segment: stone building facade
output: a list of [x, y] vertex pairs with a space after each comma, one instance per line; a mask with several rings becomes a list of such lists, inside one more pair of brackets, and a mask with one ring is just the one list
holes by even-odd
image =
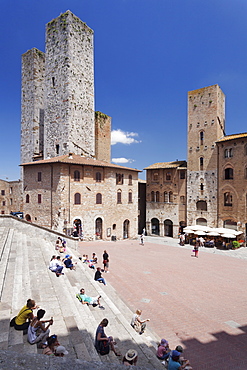
[[43, 226], [70, 234], [75, 230], [86, 240], [100, 239], [109, 240], [113, 237], [118, 239], [133, 238], [137, 236], [138, 216], [138, 170], [115, 165], [101, 161], [72, 154], [47, 159], [23, 164], [24, 182], [24, 211], [26, 219]]
[[217, 141], [218, 155], [218, 187], [219, 185], [218, 194], [218, 226], [221, 227], [233, 228], [242, 231], [247, 235], [247, 133], [240, 134], [228, 135]]
[[146, 200], [146, 231], [148, 235], [172, 236], [177, 236], [180, 228], [186, 225], [186, 172], [187, 166], [186, 161], [176, 161], [174, 162], [170, 162], [156, 163], [146, 168], [147, 193]]
[[21, 189], [22, 191], [22, 184], [20, 180], [14, 181], [10, 181], [0, 180], [0, 214], [9, 214], [12, 212], [21, 212], [23, 211], [22, 202]]

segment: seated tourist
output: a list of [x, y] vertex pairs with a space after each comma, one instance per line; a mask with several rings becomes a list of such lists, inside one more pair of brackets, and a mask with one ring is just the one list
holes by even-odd
[[168, 370], [173, 370], [192, 369], [188, 360], [183, 359], [183, 360], [180, 358], [181, 352], [177, 351], [178, 350], [174, 350], [170, 352], [172, 353], [171, 354], [169, 358], [168, 365]]
[[72, 257], [71, 255], [69, 256], [63, 260], [64, 263], [66, 268], [69, 268], [71, 270], [75, 270], [75, 267], [73, 263], [72, 262]]
[[[44, 317], [45, 313], [45, 310], [39, 309], [37, 312], [37, 316], [33, 318], [28, 328], [28, 342], [31, 344], [39, 343], [40, 342], [44, 343], [48, 337], [50, 332], [49, 328], [53, 323], [53, 319], [47, 320], [40, 320]], [[44, 323], [48, 323], [49, 324], [45, 327]]]
[[43, 350], [42, 354], [48, 355], [51, 356], [55, 356], [55, 352], [57, 347], [60, 345], [57, 338], [57, 335], [53, 335], [47, 338], [47, 344], [45, 348]]
[[36, 306], [35, 301], [31, 299], [28, 299], [26, 305], [21, 309], [16, 317], [15, 316], [14, 323], [14, 328], [17, 330], [23, 330], [23, 334], [27, 334], [27, 330], [31, 320], [34, 318], [33, 311], [33, 310], [38, 308], [38, 306]]
[[49, 268], [52, 272], [55, 272], [57, 277], [60, 277], [58, 276], [62, 275], [62, 272], [63, 268], [60, 258], [60, 256], [57, 256], [53, 255], [50, 261]]
[[65, 348], [65, 347], [60, 345], [56, 348], [55, 353], [55, 355], [59, 357], [63, 357], [63, 356], [68, 354], [69, 353]]
[[142, 311], [140, 310], [136, 310], [136, 312], [133, 316], [131, 321], [131, 325], [139, 334], [143, 334], [146, 327], [146, 322], [151, 320], [149, 319], [141, 320], [140, 317], [142, 313]]
[[161, 339], [161, 341], [158, 345], [157, 354], [156, 352], [157, 358], [159, 358], [160, 360], [164, 360], [168, 359], [170, 351], [169, 344], [165, 339]]
[[110, 349], [114, 352], [116, 356], [120, 356], [120, 354], [116, 351], [115, 346], [116, 343], [114, 342], [112, 337], [107, 337], [104, 331], [104, 329], [108, 324], [108, 319], [104, 318], [100, 323], [96, 331], [95, 340], [95, 347], [98, 353], [102, 355], [108, 354], [110, 350]]
[[99, 305], [99, 308], [103, 308], [104, 307], [100, 305], [100, 300], [101, 296], [95, 297], [91, 297], [86, 295], [85, 293], [85, 289], [83, 288], [81, 288], [80, 293], [76, 295], [76, 296], [82, 304], [92, 305], [93, 307], [97, 307], [95, 306]]
[[107, 285], [105, 280], [102, 276], [101, 273], [101, 269], [102, 268], [98, 267], [95, 273], [94, 280], [100, 282], [101, 282], [105, 285]]
[[127, 366], [136, 366], [137, 361], [138, 357], [138, 352], [136, 350], [132, 349], [131, 349], [129, 350], [128, 350], [123, 358], [122, 363]]

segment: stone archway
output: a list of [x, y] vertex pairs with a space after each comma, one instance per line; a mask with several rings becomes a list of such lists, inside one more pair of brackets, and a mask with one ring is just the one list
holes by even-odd
[[164, 222], [164, 228], [165, 236], [173, 237], [173, 222], [171, 220], [167, 219]]
[[98, 217], [95, 221], [95, 233], [96, 239], [102, 239], [102, 237], [103, 223], [102, 218]]
[[156, 218], [152, 218], [151, 221], [151, 234], [158, 235], [160, 235], [160, 231], [159, 220]]
[[123, 239], [125, 239], [129, 238], [129, 229], [130, 221], [127, 219], [126, 219], [123, 224]]

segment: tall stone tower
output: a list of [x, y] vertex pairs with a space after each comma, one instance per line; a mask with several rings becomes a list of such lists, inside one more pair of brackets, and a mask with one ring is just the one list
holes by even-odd
[[224, 133], [225, 125], [225, 96], [218, 85], [214, 85], [208, 87], [188, 92], [188, 160], [187, 164], [188, 168], [187, 173], [187, 225], [191, 225], [196, 223], [213, 227], [217, 227], [217, 186], [218, 180], [217, 167], [217, 150], [215, 142], [226, 134]]
[[93, 47], [93, 31], [69, 10], [47, 24], [46, 31], [45, 93], [45, 103], [44, 158], [53, 157], [71, 152], [88, 156], [94, 156], [95, 152], [94, 104], [94, 70]]
[[21, 135], [21, 163], [30, 162], [39, 159], [44, 159], [73, 152], [77, 154], [91, 157], [95, 155], [95, 124], [94, 101], [94, 69], [93, 46], [93, 31], [69, 10], [57, 18], [48, 23], [46, 27], [46, 52], [44, 53], [36, 49], [29, 50], [22, 57], [22, 112]]
[[109, 162], [111, 161], [111, 117], [96, 110], [95, 115], [95, 155], [97, 160], [99, 160]]
[[43, 148], [44, 144], [44, 86], [45, 64], [45, 54], [37, 49], [33, 48], [22, 55], [22, 102], [21, 125], [21, 163], [30, 162], [36, 159], [42, 159]]

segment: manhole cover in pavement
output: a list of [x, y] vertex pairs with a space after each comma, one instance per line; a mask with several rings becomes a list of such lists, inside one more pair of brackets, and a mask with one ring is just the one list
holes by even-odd
[[233, 328], [236, 328], [241, 327], [239, 326], [241, 325], [236, 322], [231, 320], [224, 323], [226, 324]]
[[161, 295], [168, 295], [168, 293], [166, 292], [160, 292]]
[[144, 298], [140, 300], [142, 301], [140, 302], [149, 303], [150, 301], [150, 299], [146, 299]]
[[144, 271], [144, 274], [150, 274], [152, 273], [148, 271]]

